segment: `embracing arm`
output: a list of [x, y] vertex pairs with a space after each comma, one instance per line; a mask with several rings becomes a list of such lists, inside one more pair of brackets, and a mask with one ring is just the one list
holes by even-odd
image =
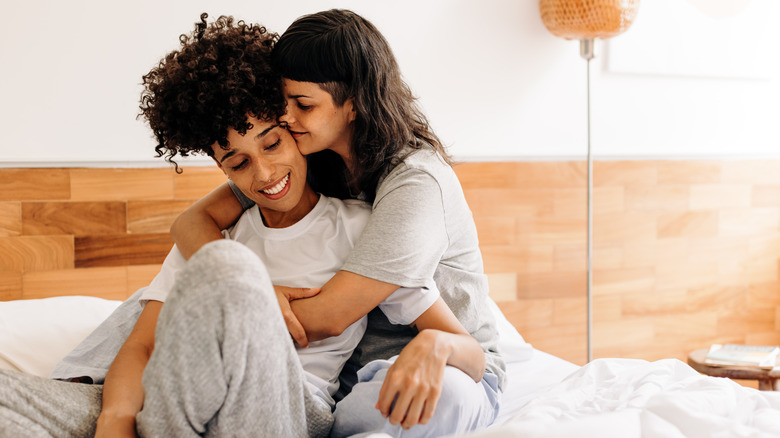
[[223, 238], [221, 230], [228, 228], [236, 222], [243, 212], [243, 208], [228, 184], [226, 182], [193, 204], [181, 213], [175, 220], [170, 229], [171, 236], [184, 257], [188, 259], [201, 247], [209, 242]]
[[485, 372], [485, 359], [484, 352], [479, 344], [463, 327], [442, 299], [438, 298], [436, 302], [413, 323], [420, 330], [419, 334], [409, 342], [389, 369], [383, 383], [376, 407], [393, 425], [401, 424], [406, 430], [418, 424], [425, 424], [432, 418], [443, 387], [445, 369], [447, 365], [458, 368], [478, 383]]
[[[373, 279], [343, 270], [336, 273], [326, 284], [321, 287], [319, 294], [310, 298], [290, 301], [291, 312], [294, 319], [300, 323], [305, 331], [303, 341], [314, 341], [341, 334], [348, 326], [367, 314], [395, 291], [399, 286]], [[290, 312], [289, 308], [282, 307], [282, 314]], [[293, 335], [297, 342], [302, 345], [298, 337]]]
[[143, 406], [144, 396], [142, 381], [143, 372], [153, 351], [156, 323], [163, 303], [159, 301], [148, 301], [131, 333], [119, 351], [106, 376], [103, 392], [103, 401], [101, 413], [98, 419], [96, 437], [114, 437], [119, 436], [136, 437], [135, 420], [136, 416]]
[[419, 338], [415, 346], [436, 355], [446, 364], [457, 368], [467, 374], [476, 382], [481, 381], [485, 370], [486, 364], [484, 352], [480, 344], [464, 328], [443, 300], [439, 298], [432, 306], [417, 319], [413, 325], [417, 327], [420, 333], [409, 345]]

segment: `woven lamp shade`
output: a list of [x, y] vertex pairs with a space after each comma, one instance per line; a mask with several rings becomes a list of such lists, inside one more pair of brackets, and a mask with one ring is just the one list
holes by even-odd
[[609, 38], [620, 34], [628, 29], [635, 19], [639, 6], [639, 0], [540, 0], [539, 4], [542, 20], [547, 29], [554, 35], [562, 38], [571, 39]]

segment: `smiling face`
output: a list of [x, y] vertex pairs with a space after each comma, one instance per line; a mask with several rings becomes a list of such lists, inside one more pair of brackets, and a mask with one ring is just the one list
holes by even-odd
[[355, 117], [352, 99], [347, 99], [343, 106], [338, 106], [334, 101], [331, 95], [314, 82], [302, 82], [284, 79], [283, 84], [285, 97], [287, 101], [287, 112], [280, 120], [287, 122], [290, 131], [295, 139], [302, 154], [306, 155], [328, 149], [338, 153], [346, 163], [350, 163], [352, 134], [354, 129], [353, 124]]
[[231, 128], [227, 134], [228, 146], [225, 150], [217, 144], [212, 145], [213, 157], [217, 164], [242, 192], [257, 204], [268, 227], [281, 228], [291, 226], [309, 213], [318, 201], [318, 197], [307, 183], [307, 164], [289, 133], [274, 122], [261, 120], [249, 115], [247, 119], [253, 126], [243, 135]]

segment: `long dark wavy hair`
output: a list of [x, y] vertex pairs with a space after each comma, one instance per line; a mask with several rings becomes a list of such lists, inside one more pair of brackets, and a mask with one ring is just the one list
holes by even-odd
[[[431, 128], [409, 87], [402, 78], [397, 62], [386, 40], [373, 24], [359, 15], [348, 10], [334, 9], [304, 16], [298, 19], [285, 31], [276, 44], [272, 54], [275, 65], [283, 77], [293, 80], [317, 83], [333, 97], [335, 103], [340, 106], [353, 97], [356, 111], [351, 152], [354, 163], [351, 183], [364, 193], [370, 202], [374, 199], [378, 182], [384, 173], [401, 162], [407, 147], [418, 149], [429, 147], [434, 149], [446, 163], [452, 164], [452, 160]], [[310, 166], [316, 168], [315, 160], [309, 159]]]
[[149, 124], [157, 140], [156, 152], [158, 157], [163, 156], [181, 172], [173, 158], [178, 154], [185, 157], [194, 153], [213, 155], [212, 145], [216, 143], [226, 148], [228, 128], [232, 128], [242, 134], [252, 127], [247, 118], [248, 114], [264, 120], [276, 120], [284, 114], [285, 105], [281, 85], [281, 77], [271, 63], [271, 51], [279, 35], [267, 31], [263, 26], [236, 21], [231, 16], [221, 16], [210, 25], [206, 20], [208, 15], [203, 13], [192, 32], [180, 36], [180, 48], [168, 54], [148, 74], [144, 75], [139, 117], [143, 116]]

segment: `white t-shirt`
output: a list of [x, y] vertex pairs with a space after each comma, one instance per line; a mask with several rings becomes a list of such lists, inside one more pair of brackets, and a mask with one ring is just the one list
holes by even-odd
[[[319, 287], [326, 283], [341, 267], [361, 233], [370, 216], [370, 207], [362, 201], [337, 199], [322, 196], [311, 212], [298, 222], [288, 228], [269, 228], [264, 225], [259, 209], [255, 207], [246, 210], [233, 227], [223, 232], [225, 237], [244, 244], [259, 256], [266, 266], [273, 284], [292, 287]], [[310, 343], [307, 349], [296, 349], [307, 378], [307, 385], [312, 393], [318, 396], [331, 406], [335, 404], [332, 396], [338, 388], [338, 375], [362, 337], [366, 329], [366, 316], [345, 329], [341, 335]], [[438, 290], [434, 288], [400, 288], [378, 306], [392, 323], [409, 325], [429, 308], [439, 296]], [[175, 245], [164, 262], [160, 272], [146, 289], [140, 299], [142, 303], [151, 300], [164, 302], [174, 283], [176, 275], [184, 266], [186, 261]]]

